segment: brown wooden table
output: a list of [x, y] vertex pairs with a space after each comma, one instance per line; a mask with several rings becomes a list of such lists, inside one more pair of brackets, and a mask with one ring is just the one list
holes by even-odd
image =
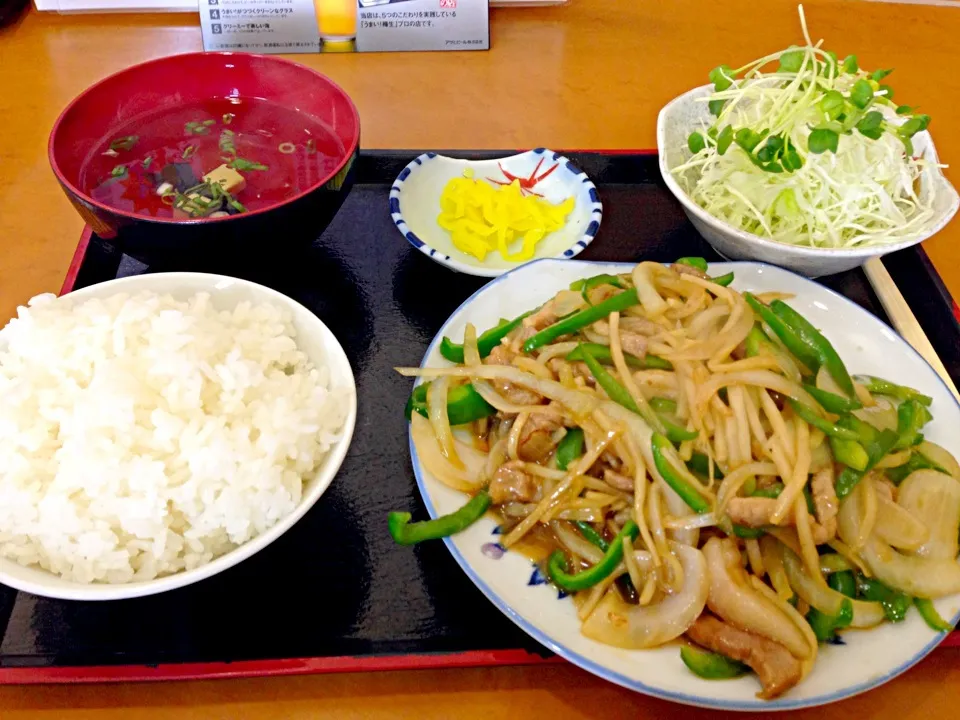
[[[361, 112], [365, 148], [479, 148], [634, 149], [655, 147], [656, 111], [672, 97], [705, 81], [710, 67], [726, 62], [732, 66], [800, 40], [795, 3], [782, 0], [653, 0], [573, 0], [567, 7], [492, 11], [492, 50], [488, 53], [329, 55], [296, 58], [329, 74], [351, 94]], [[0, 688], [0, 718], [114, 719], [172, 717], [190, 720], [249, 718], [487, 718], [684, 718], [713, 716], [620, 690], [572, 667], [556, 666], [437, 671], [141, 685]], [[46, 160], [47, 133], [57, 115], [73, 96], [106, 74], [148, 59], [202, 48], [196, 16], [61, 16], [32, 14], [0, 33], [0, 319], [35, 293], [59, 289], [82, 225], [55, 183]], [[817, 1], [805, 3], [812, 34], [841, 55], [856, 53], [865, 67], [896, 67], [891, 80], [900, 101], [918, 106], [933, 117], [932, 130], [944, 162], [960, 162], [960, 75], [957, 71], [960, 7], [931, 7], [856, 1]], [[891, 717], [900, 720], [927, 720], [953, 715], [960, 706], [960, 654], [944, 649], [886, 687], [821, 710], [792, 713], [807, 718]], [[925, 246], [954, 295], [960, 298], [960, 224], [958, 220]]]

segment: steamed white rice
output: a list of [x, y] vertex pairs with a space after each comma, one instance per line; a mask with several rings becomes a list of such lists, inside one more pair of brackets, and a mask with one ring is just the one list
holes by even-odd
[[287, 310], [264, 304], [242, 303], [230, 312], [217, 311], [206, 293], [183, 302], [150, 293], [87, 300], [69, 309], [52, 295], [37, 296], [0, 333], [0, 555], [22, 564], [41, 567], [73, 581], [119, 583], [151, 579], [201, 565], [260, 534], [295, 509], [307, 479], [340, 436], [347, 410], [347, 389], [331, 387], [328, 367], [314, 366], [298, 348]]

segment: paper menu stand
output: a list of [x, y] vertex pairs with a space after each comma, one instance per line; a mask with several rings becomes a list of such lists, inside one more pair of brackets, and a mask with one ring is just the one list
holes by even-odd
[[388, 3], [381, 0], [360, 0], [357, 37], [357, 50], [362, 51], [450, 50], [489, 49], [489, 31], [488, 26], [489, 10], [487, 0], [394, 0]]
[[489, 50], [489, 0], [198, 0], [205, 51], [224, 50], [263, 53], [291, 53], [453, 50]]
[[199, 0], [201, 25], [204, 49], [208, 51], [236, 51], [260, 53], [316, 53], [320, 51], [320, 40], [313, 0]]

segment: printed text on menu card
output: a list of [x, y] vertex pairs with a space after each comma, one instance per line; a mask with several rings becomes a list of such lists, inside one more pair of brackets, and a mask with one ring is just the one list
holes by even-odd
[[359, 51], [448, 50], [484, 50], [489, 48], [488, 0], [198, 0], [205, 50], [236, 51], [263, 53], [303, 53]]

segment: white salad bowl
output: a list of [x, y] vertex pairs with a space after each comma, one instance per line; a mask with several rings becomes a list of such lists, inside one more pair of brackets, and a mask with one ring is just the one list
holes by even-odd
[[[842, 633], [843, 644], [823, 644], [811, 673], [797, 686], [775, 701], [758, 700], [759, 683], [753, 675], [726, 681], [706, 680], [693, 675], [682, 663], [677, 642], [655, 649], [630, 651], [605, 645], [583, 636], [573, 600], [561, 597], [537, 567], [521, 554], [502, 550], [497, 520], [490, 514], [444, 542], [468, 577], [509, 619], [547, 648], [593, 674], [627, 688], [675, 702], [727, 710], [765, 712], [822, 705], [864, 692], [895, 678], [931, 652], [947, 634], [932, 631], [914, 610], [900, 623]], [[711, 275], [735, 272], [734, 289], [761, 292], [776, 291], [793, 294], [790, 304], [806, 316], [834, 345], [851, 372], [873, 374], [908, 384], [933, 398], [930, 409], [935, 419], [924, 429], [925, 437], [960, 457], [960, 406], [935, 372], [910, 345], [880, 320], [849, 300], [820, 285], [791, 272], [770, 265], [742, 262], [710, 264]], [[633, 264], [543, 261], [523, 266], [487, 284], [462, 304], [441, 328], [424, 357], [422, 367], [448, 367], [438, 349], [444, 335], [459, 343], [467, 322], [482, 330], [497, 325], [499, 320], [538, 306], [575, 280], [605, 273], [628, 273]], [[411, 439], [410, 451], [419, 489], [431, 518], [450, 513], [462, 506], [466, 496], [439, 482], [421, 466]], [[938, 612], [954, 624], [960, 619], [960, 594], [935, 601]]]
[[391, 216], [397, 228], [410, 244], [435, 261], [458, 272], [479, 276], [494, 277], [523, 264], [506, 260], [497, 252], [490, 252], [483, 262], [453, 246], [449, 233], [438, 225], [441, 195], [449, 180], [463, 176], [464, 170], [471, 169], [475, 179], [506, 181], [505, 172], [519, 178], [542, 178], [531, 189], [555, 205], [573, 196], [575, 205], [563, 227], [549, 234], [537, 245], [533, 259], [552, 258], [567, 259], [576, 256], [594, 240], [602, 219], [602, 207], [596, 187], [586, 174], [559, 153], [542, 148], [538, 149], [498, 159], [476, 161], [448, 157], [431, 152], [425, 153], [414, 159], [401, 171], [390, 190], [389, 199]]
[[[298, 346], [316, 366], [323, 362], [329, 369], [331, 385], [348, 390], [348, 407], [340, 438], [330, 449], [313, 475], [305, 478], [301, 499], [294, 510], [255, 538], [199, 567], [150, 580], [118, 584], [95, 583], [85, 584], [68, 580], [40, 568], [23, 566], [10, 559], [0, 558], [0, 583], [32, 594], [60, 599], [94, 601], [124, 599], [151, 595], [187, 586], [220, 573], [252, 556], [279, 538], [310, 510], [327, 489], [343, 462], [352, 438], [357, 415], [357, 395], [353, 372], [345, 352], [331, 331], [315, 314], [299, 303], [274, 290], [252, 282], [219, 275], [182, 272], [170, 272], [122, 278], [87, 287], [63, 296], [56, 301], [68, 306], [94, 298], [105, 298], [121, 293], [132, 294], [143, 291], [173, 295], [174, 299], [185, 300], [200, 292], [210, 294], [214, 307], [221, 310], [231, 309], [242, 302], [267, 303], [290, 312]], [[0, 351], [5, 346], [0, 339]]]
[[960, 206], [960, 196], [936, 165], [938, 158], [930, 133], [924, 131], [913, 137], [914, 150], [930, 162], [921, 174], [921, 196], [935, 192], [935, 216], [925, 234], [914, 239], [888, 245], [849, 249], [817, 248], [780, 243], [736, 228], [710, 214], [690, 198], [673, 175], [672, 170], [689, 160], [692, 154], [687, 147], [687, 139], [691, 132], [709, 126], [714, 119], [703, 99], [714, 91], [711, 84], [692, 90], [674, 99], [659, 112], [657, 127], [657, 140], [660, 170], [666, 185], [679, 201], [688, 217], [697, 230], [718, 253], [729, 260], [754, 260], [774, 264], [810, 277], [826, 276], [858, 267], [873, 257], [878, 257], [922, 242], [941, 230], [952, 218]]

